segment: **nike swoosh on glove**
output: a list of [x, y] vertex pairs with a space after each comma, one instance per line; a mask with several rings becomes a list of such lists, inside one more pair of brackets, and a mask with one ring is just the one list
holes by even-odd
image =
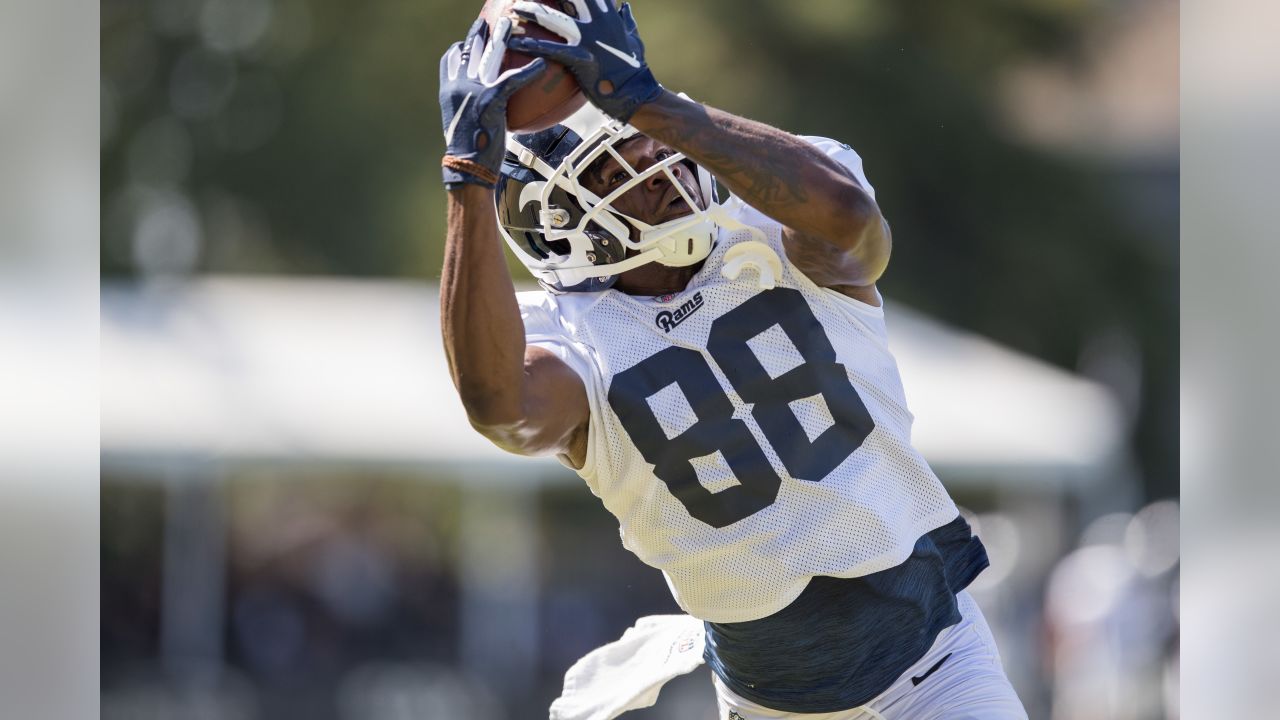
[[538, 59], [522, 67], [499, 74], [512, 28], [512, 20], [504, 17], [497, 21], [491, 43], [489, 29], [483, 18], [474, 23], [464, 41], [453, 44], [441, 59], [439, 100], [441, 105], [446, 148], [442, 163], [444, 184], [450, 189], [469, 182], [492, 188], [497, 180], [505, 152], [506, 110], [509, 99], [517, 91], [534, 80], [546, 66], [546, 60]]
[[663, 92], [644, 59], [644, 49], [629, 3], [616, 10], [612, 0], [572, 0], [579, 17], [574, 18], [544, 5], [526, 1], [517, 2], [511, 7], [521, 19], [535, 23], [567, 40], [563, 43], [519, 37], [512, 38], [508, 44], [511, 49], [563, 64], [575, 77], [587, 98], [603, 112], [620, 121], [626, 122], [640, 106], [658, 98]]

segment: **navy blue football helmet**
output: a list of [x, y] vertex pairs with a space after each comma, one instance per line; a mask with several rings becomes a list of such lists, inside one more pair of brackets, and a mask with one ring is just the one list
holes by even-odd
[[[540, 132], [507, 136], [507, 155], [494, 193], [500, 229], [505, 241], [544, 287], [554, 292], [594, 292], [609, 288], [620, 273], [651, 262], [677, 267], [695, 264], [709, 255], [717, 232], [711, 211], [716, 202], [714, 178], [680, 153], [673, 153], [640, 172], [625, 161], [616, 147], [639, 133], [634, 127], [608, 117], [588, 104], [560, 124]], [[612, 202], [656, 173], [665, 173], [693, 212], [653, 226], [613, 208]], [[583, 173], [607, 154], [633, 176], [601, 198], [579, 182]], [[702, 203], [691, 197], [669, 168], [682, 162], [695, 167]]]

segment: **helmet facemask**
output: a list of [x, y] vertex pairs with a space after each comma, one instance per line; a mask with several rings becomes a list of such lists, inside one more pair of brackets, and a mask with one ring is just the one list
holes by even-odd
[[[521, 136], [509, 137], [508, 147], [520, 164], [544, 180], [526, 183], [520, 190], [519, 207], [536, 202], [541, 243], [532, 256], [529, 251], [532, 244], [513, 238], [509, 227], [502, 228], [506, 240], [543, 284], [554, 290], [600, 290], [612, 285], [617, 275], [650, 262], [676, 267], [690, 266], [708, 257], [717, 231], [711, 215], [716, 202], [713, 177], [704, 169], [694, 164], [701, 200], [693, 196], [672, 169], [677, 163], [692, 164], [683, 154], [675, 152], [640, 171], [627, 162], [617, 147], [639, 134], [634, 127], [609, 119], [588, 106], [564, 123], [583, 139], [553, 166], [521, 143]], [[612, 207], [619, 198], [656, 175], [663, 173], [692, 213], [653, 225]], [[584, 184], [585, 174], [596, 163], [610, 157], [631, 177], [599, 197]]]

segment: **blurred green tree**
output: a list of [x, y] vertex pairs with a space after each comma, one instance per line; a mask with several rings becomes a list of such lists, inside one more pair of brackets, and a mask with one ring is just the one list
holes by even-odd
[[[1111, 5], [1093, 0], [1003, 0], [879, 2], [868, 0], [702, 0], [634, 0], [636, 12], [658, 80], [702, 101], [800, 133], [836, 137], [858, 149], [896, 236], [894, 260], [882, 286], [888, 295], [1073, 370], [1091, 339], [1117, 329], [1138, 343], [1143, 383], [1134, 435], [1150, 495], [1177, 493], [1176, 241], [1175, 220], [1162, 225], [1136, 222], [1106, 160], [1068, 157], [1026, 145], [1006, 126], [998, 91], [1001, 74], [1030, 60], [1078, 60], [1089, 30], [1110, 19]], [[199, 272], [332, 274], [435, 279], [440, 269], [444, 208], [437, 167], [443, 141], [435, 96], [438, 57], [466, 29], [482, 3], [394, 0], [355, 3], [327, 0], [103, 0], [102, 273], [108, 277]]]

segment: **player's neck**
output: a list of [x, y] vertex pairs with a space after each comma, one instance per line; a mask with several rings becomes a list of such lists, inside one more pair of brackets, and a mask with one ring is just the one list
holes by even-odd
[[653, 263], [620, 274], [613, 288], [628, 295], [653, 297], [680, 293], [685, 289], [692, 278], [703, 265], [703, 261], [691, 266], [681, 267], [669, 267]]

